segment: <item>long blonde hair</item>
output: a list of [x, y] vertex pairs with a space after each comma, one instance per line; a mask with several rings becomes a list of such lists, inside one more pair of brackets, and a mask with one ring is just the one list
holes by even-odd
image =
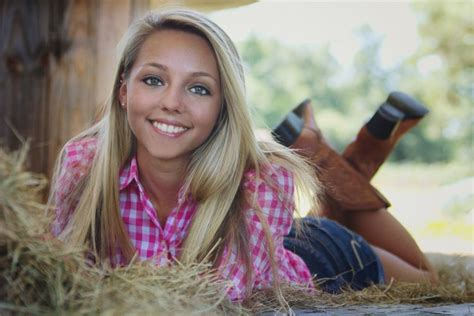
[[[247, 267], [247, 274], [251, 276], [251, 265], [247, 250], [248, 239], [245, 228], [244, 205], [251, 203], [261, 220], [267, 237], [268, 250], [272, 259], [273, 274], [276, 280], [272, 241], [266, 220], [253, 197], [249, 202], [241, 191], [241, 183], [245, 171], [252, 167], [258, 176], [262, 168], [271, 166], [272, 161], [292, 171], [295, 177], [297, 192], [314, 200], [314, 196], [317, 192], [317, 185], [310, 167], [288, 149], [274, 143], [260, 143], [256, 140], [245, 96], [244, 75], [239, 55], [233, 43], [217, 25], [200, 14], [187, 10], [179, 9], [159, 13], [151, 12], [131, 26], [121, 43], [121, 57], [116, 71], [114, 85], [100, 121], [71, 141], [93, 136], [98, 140], [97, 150], [90, 170], [68, 200], [79, 201], [61, 237], [67, 243], [74, 245], [89, 245], [99, 260], [106, 260], [115, 254], [117, 245], [125, 258], [131, 260], [135, 252], [121, 217], [119, 202], [119, 171], [134, 153], [135, 138], [128, 125], [125, 111], [121, 108], [118, 98], [121, 76], [127, 78], [141, 47], [149, 35], [161, 29], [177, 29], [197, 34], [207, 40], [215, 54], [220, 74], [223, 97], [223, 105], [216, 125], [208, 139], [193, 153], [188, 167], [185, 188], [199, 205], [183, 245], [179, 260], [184, 263], [199, 262], [205, 259], [215, 263], [222, 252], [223, 245], [235, 245], [239, 256], [243, 257]], [[56, 165], [59, 171], [61, 158]]]

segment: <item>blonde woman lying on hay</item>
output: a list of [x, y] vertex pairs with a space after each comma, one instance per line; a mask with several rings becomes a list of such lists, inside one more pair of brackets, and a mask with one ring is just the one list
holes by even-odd
[[[306, 217], [294, 223], [295, 195], [313, 201], [313, 210], [319, 207], [317, 201], [321, 191], [313, 167], [287, 147], [273, 142], [257, 142], [246, 102], [242, 65], [234, 44], [218, 26], [200, 14], [185, 10], [173, 10], [160, 13], [150, 13], [130, 27], [122, 43], [122, 51], [114, 79], [113, 89], [101, 120], [68, 142], [62, 151], [56, 169], [50, 203], [55, 204], [56, 218], [53, 227], [54, 234], [68, 245], [88, 245], [95, 261], [101, 264], [125, 265], [136, 255], [143, 260], [151, 260], [161, 267], [177, 262], [190, 263], [209, 260], [222, 278], [230, 281], [228, 296], [234, 300], [244, 299], [255, 289], [272, 287], [277, 290], [282, 281], [312, 287], [312, 277], [328, 279], [321, 288], [334, 293], [346, 286], [358, 289], [393, 278], [408, 281], [436, 281], [436, 275], [411, 237], [387, 212], [383, 203], [380, 209], [353, 210], [336, 197], [347, 187], [338, 188], [338, 192], [326, 191], [322, 198], [323, 213], [340, 221], [345, 227], [331, 220]], [[303, 155], [320, 148], [323, 141], [311, 119], [310, 107], [305, 102], [301, 116], [306, 118], [304, 129], [292, 146], [300, 150], [308, 131], [315, 141], [303, 145]], [[360, 184], [358, 188], [379, 202], [383, 200], [369, 185], [370, 175], [348, 168]], [[321, 158], [313, 151], [311, 158], [322, 163], [345, 162], [343, 158]], [[342, 170], [327, 168], [320, 176], [326, 180]], [[302, 231], [295, 235], [295, 224]]]

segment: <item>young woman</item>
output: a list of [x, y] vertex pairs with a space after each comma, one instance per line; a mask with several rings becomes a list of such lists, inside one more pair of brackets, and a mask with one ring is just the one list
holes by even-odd
[[[110, 96], [101, 121], [69, 141], [62, 150], [55, 174], [50, 201], [56, 208], [56, 219], [53, 226], [54, 233], [68, 245], [88, 246], [98, 263], [127, 264], [135, 254], [142, 260], [151, 260], [161, 267], [179, 261], [183, 263], [210, 261], [221, 277], [230, 281], [229, 296], [233, 299], [243, 299], [254, 289], [273, 286], [276, 290], [282, 281], [310, 286], [313, 275], [330, 277], [327, 290], [336, 291], [347, 284], [357, 288], [384, 281], [383, 266], [373, 250], [361, 237], [331, 221], [309, 218], [302, 220], [302, 234], [296, 234], [292, 228], [295, 200], [306, 197], [315, 202], [320, 188], [311, 167], [283, 146], [256, 141], [245, 99], [244, 75], [237, 51], [227, 35], [216, 25], [200, 14], [185, 10], [174, 10], [161, 13], [150, 13], [130, 27], [122, 43], [122, 50]], [[302, 241], [311, 246], [313, 256], [301, 257], [292, 245]], [[324, 234], [326, 238], [321, 245], [316, 240]]]

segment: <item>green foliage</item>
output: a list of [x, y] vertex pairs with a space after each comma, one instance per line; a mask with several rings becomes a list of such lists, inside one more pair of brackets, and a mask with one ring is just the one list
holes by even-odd
[[[441, 56], [446, 64], [446, 69], [451, 76], [461, 78], [473, 70], [474, 66], [474, 55], [472, 52], [472, 46], [474, 43], [474, 24], [473, 20], [474, 6], [472, 1], [458, 1], [427, 1], [414, 3], [416, 8], [421, 22], [419, 26], [419, 31], [424, 39], [421, 49], [421, 54], [424, 55], [436, 54]], [[461, 90], [455, 89], [459, 92], [466, 92]], [[465, 84], [468, 82], [455, 82]], [[451, 83], [455, 87], [455, 83]]]
[[332, 89], [326, 84], [327, 80], [336, 69], [337, 65], [326, 47], [318, 51], [308, 51], [287, 47], [275, 41], [260, 39], [256, 37], [251, 37], [240, 46], [247, 73], [247, 85], [251, 104], [255, 106], [264, 118], [267, 126], [275, 126], [286, 112], [307, 97], [315, 99], [325, 99], [334, 97]]
[[391, 156], [393, 161], [442, 162], [455, 160], [470, 161], [472, 154], [472, 106], [474, 97], [473, 86], [474, 55], [471, 48], [474, 41], [473, 2], [424, 1], [413, 5], [419, 17], [419, 31], [422, 41], [418, 52], [392, 69], [383, 69], [379, 60], [383, 39], [379, 37], [366, 25], [357, 31], [363, 46], [353, 60], [352, 72], [349, 77], [342, 70], [328, 48], [315, 46], [290, 47], [271, 39], [254, 36], [239, 45], [246, 69], [249, 100], [260, 120], [259, 127], [273, 127], [295, 106], [306, 98], [311, 98], [315, 109], [316, 120], [327, 139], [337, 150], [341, 150], [353, 138], [362, 125], [385, 99], [390, 91], [397, 90], [403, 91], [413, 96], [429, 107], [430, 113], [420, 124], [402, 139]]

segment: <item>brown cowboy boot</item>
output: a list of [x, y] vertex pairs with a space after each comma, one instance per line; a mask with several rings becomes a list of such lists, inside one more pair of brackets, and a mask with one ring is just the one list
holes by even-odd
[[308, 158], [315, 167], [319, 178], [325, 189], [325, 196], [322, 200], [323, 204], [322, 214], [333, 218], [335, 213], [347, 210], [375, 210], [388, 207], [390, 204], [384, 196], [371, 185], [368, 180], [353, 168], [347, 161], [331, 148], [325, 140], [315, 122], [310, 100], [305, 100], [292, 111], [272, 132], [274, 138], [279, 142], [294, 149], [304, 156]]
[[398, 141], [406, 132], [412, 128], [428, 113], [428, 109], [418, 102], [409, 96], [401, 92], [391, 92], [386, 102], [382, 104], [372, 118], [362, 127], [354, 141], [346, 147], [342, 155], [347, 161], [367, 179], [371, 179], [391, 152]]

